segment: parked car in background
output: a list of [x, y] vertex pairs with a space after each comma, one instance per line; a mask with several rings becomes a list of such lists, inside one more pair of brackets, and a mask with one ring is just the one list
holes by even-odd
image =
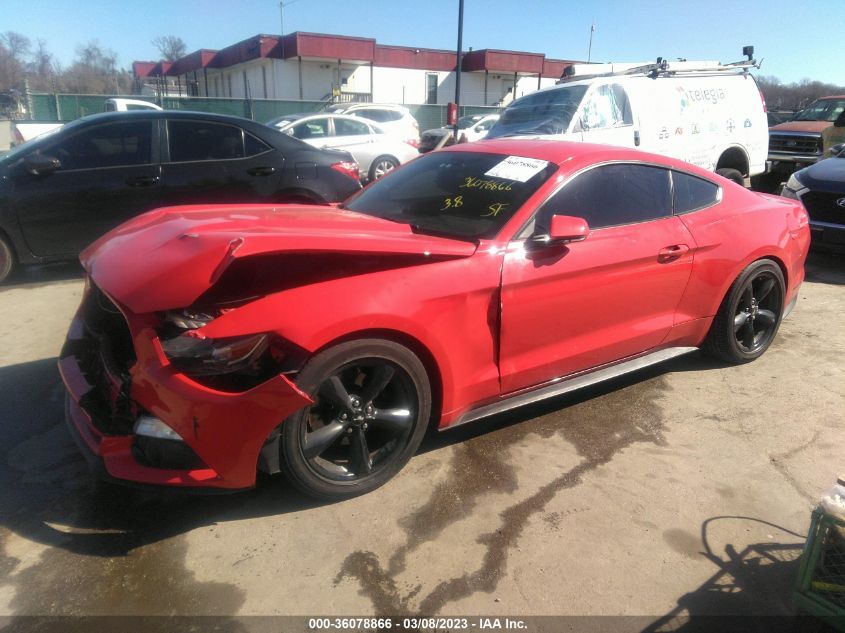
[[768, 146], [768, 129], [763, 96], [749, 71], [757, 65], [751, 58], [753, 51], [748, 46], [744, 52], [750, 59], [728, 64], [711, 61], [692, 61], [616, 64], [574, 64], [568, 67], [562, 83], [516, 99], [504, 109], [486, 138], [521, 136], [600, 143], [636, 148], [681, 159], [743, 184], [745, 178], [765, 172]]
[[163, 109], [153, 102], [138, 99], [120, 98], [110, 98], [105, 101], [104, 108], [104, 112], [119, 112], [139, 110], [154, 110], [159, 111]]
[[109, 479], [186, 488], [244, 489], [255, 485], [256, 471], [283, 472], [304, 492], [323, 499], [344, 499], [384, 485], [412, 457], [428, 429], [452, 427], [600, 382], [701, 348], [726, 363], [745, 363], [762, 356], [774, 339], [781, 321], [797, 300], [810, 238], [805, 209], [795, 201], [754, 193], [689, 163], [629, 149], [587, 144], [508, 139], [458, 145], [424, 155], [379, 179], [337, 207], [223, 205], [158, 210], [130, 221], [92, 245], [81, 257], [90, 281], [58, 363], [67, 389], [66, 410], [71, 431]]
[[143, 212], [161, 206], [219, 202], [256, 203], [304, 202], [313, 204], [341, 201], [360, 188], [357, 165], [349, 152], [317, 149], [257, 122], [234, 117], [193, 112], [149, 111], [95, 114], [70, 123], [54, 133], [16, 148], [0, 160], [0, 281], [7, 276], [14, 265], [75, 258], [85, 246], [119, 224]]
[[808, 212], [813, 246], [824, 249], [845, 252], [845, 143], [833, 147], [834, 156], [820, 161], [792, 174], [783, 189], [782, 196], [801, 201]]
[[284, 133], [299, 139], [315, 147], [341, 149], [350, 152], [359, 165], [361, 180], [372, 181], [382, 176], [399, 165], [419, 156], [419, 150], [414, 146], [389, 135], [377, 124], [361, 118], [339, 114], [315, 113], [304, 113], [281, 116], [266, 123]]
[[[499, 118], [498, 114], [479, 115], [465, 115], [458, 119], [458, 127], [459, 131], [458, 142], [473, 142], [483, 139], [494, 124]], [[419, 149], [420, 152], [428, 152], [435, 148], [445, 136], [451, 136], [455, 133], [453, 126], [445, 126], [422, 132]], [[447, 141], [446, 146], [452, 143]]]
[[768, 158], [772, 163], [772, 173], [784, 179], [795, 170], [808, 166], [821, 158], [823, 153], [822, 132], [834, 123], [845, 111], [845, 95], [824, 97], [813, 101], [808, 107], [794, 115], [791, 120], [771, 127], [769, 131], [769, 151]]
[[419, 143], [420, 132], [418, 123], [406, 107], [398, 105], [351, 102], [334, 104], [326, 108], [326, 112], [356, 116], [370, 120], [378, 124], [387, 133], [416, 147]]

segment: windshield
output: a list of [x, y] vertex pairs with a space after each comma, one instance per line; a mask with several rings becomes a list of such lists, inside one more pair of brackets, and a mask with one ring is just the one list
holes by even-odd
[[394, 221], [409, 224], [417, 231], [473, 240], [494, 237], [504, 225], [530, 196], [558, 169], [547, 161], [508, 155], [473, 152], [446, 152], [428, 153], [412, 161], [402, 168], [376, 181], [346, 202], [343, 208]]
[[510, 135], [527, 134], [560, 134], [565, 133], [587, 89], [586, 85], [580, 85], [551, 89], [538, 92], [519, 98], [506, 108], [488, 134], [486, 138], [492, 138]]
[[800, 121], [827, 121], [831, 122], [835, 121], [845, 108], [845, 99], [819, 99], [797, 114], [793, 120]]

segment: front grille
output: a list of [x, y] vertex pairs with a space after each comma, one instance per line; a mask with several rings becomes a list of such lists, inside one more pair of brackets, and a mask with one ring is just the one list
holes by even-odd
[[130, 331], [122, 314], [108, 297], [93, 284], [79, 312], [84, 328], [84, 338], [77, 340], [68, 340], [61, 357], [73, 355], [92, 389], [80, 399], [80, 406], [89, 414], [95, 427], [104, 435], [125, 435], [131, 433], [138, 412], [137, 407], [130, 397], [131, 381], [129, 371], [136, 359]]
[[841, 200], [845, 199], [845, 193], [839, 193], [839, 194], [815, 191], [811, 191], [802, 195], [802, 201], [810, 217], [811, 221], [837, 224], [845, 226], [845, 209], [837, 204], [837, 200]]
[[796, 155], [805, 155], [809, 157], [815, 157], [821, 155], [821, 136], [818, 134], [788, 134], [770, 133], [769, 142], [769, 152]]

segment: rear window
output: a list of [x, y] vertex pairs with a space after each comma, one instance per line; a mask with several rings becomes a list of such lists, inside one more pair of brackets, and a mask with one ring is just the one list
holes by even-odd
[[673, 191], [673, 208], [675, 214], [682, 214], [713, 205], [719, 201], [719, 187], [708, 181], [682, 172], [672, 171]]

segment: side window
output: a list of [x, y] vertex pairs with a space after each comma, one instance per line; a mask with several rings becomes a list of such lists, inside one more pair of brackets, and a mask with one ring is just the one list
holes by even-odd
[[292, 127], [292, 135], [302, 140], [314, 138], [323, 138], [329, 136], [328, 123], [328, 119], [324, 118], [320, 118], [303, 122]]
[[552, 214], [575, 216], [586, 219], [591, 229], [595, 229], [641, 222], [667, 217], [672, 214], [672, 201], [669, 171], [662, 168], [636, 164], [614, 164], [597, 167], [578, 175], [545, 203], [537, 213], [535, 221], [535, 232], [547, 232]]
[[243, 133], [241, 129], [230, 125], [192, 121], [179, 121], [169, 120], [168, 125], [169, 149], [171, 162], [182, 162], [212, 160], [221, 160], [242, 158], [244, 154]]
[[697, 210], [717, 203], [720, 199], [720, 190], [718, 186], [708, 181], [682, 172], [672, 171], [674, 213], [679, 214]]
[[582, 114], [582, 124], [585, 129], [594, 129], [609, 128], [632, 124], [632, 117], [628, 100], [624, 90], [619, 86], [602, 85], [597, 88], [585, 105]]
[[367, 135], [371, 133], [368, 125], [362, 122], [345, 119], [334, 119], [335, 131], [335, 136]]
[[266, 143], [248, 133], [244, 132], [245, 150], [245, 157], [253, 156], [262, 153], [271, 149]]
[[46, 151], [55, 155], [62, 162], [62, 169], [67, 170], [139, 165], [151, 163], [152, 121], [135, 121], [100, 126], [80, 132], [60, 142]]
[[376, 108], [368, 108], [359, 110], [353, 112], [354, 115], [369, 119], [376, 122], [387, 122], [401, 118], [400, 114], [398, 118], [393, 118], [393, 112], [388, 110]]

